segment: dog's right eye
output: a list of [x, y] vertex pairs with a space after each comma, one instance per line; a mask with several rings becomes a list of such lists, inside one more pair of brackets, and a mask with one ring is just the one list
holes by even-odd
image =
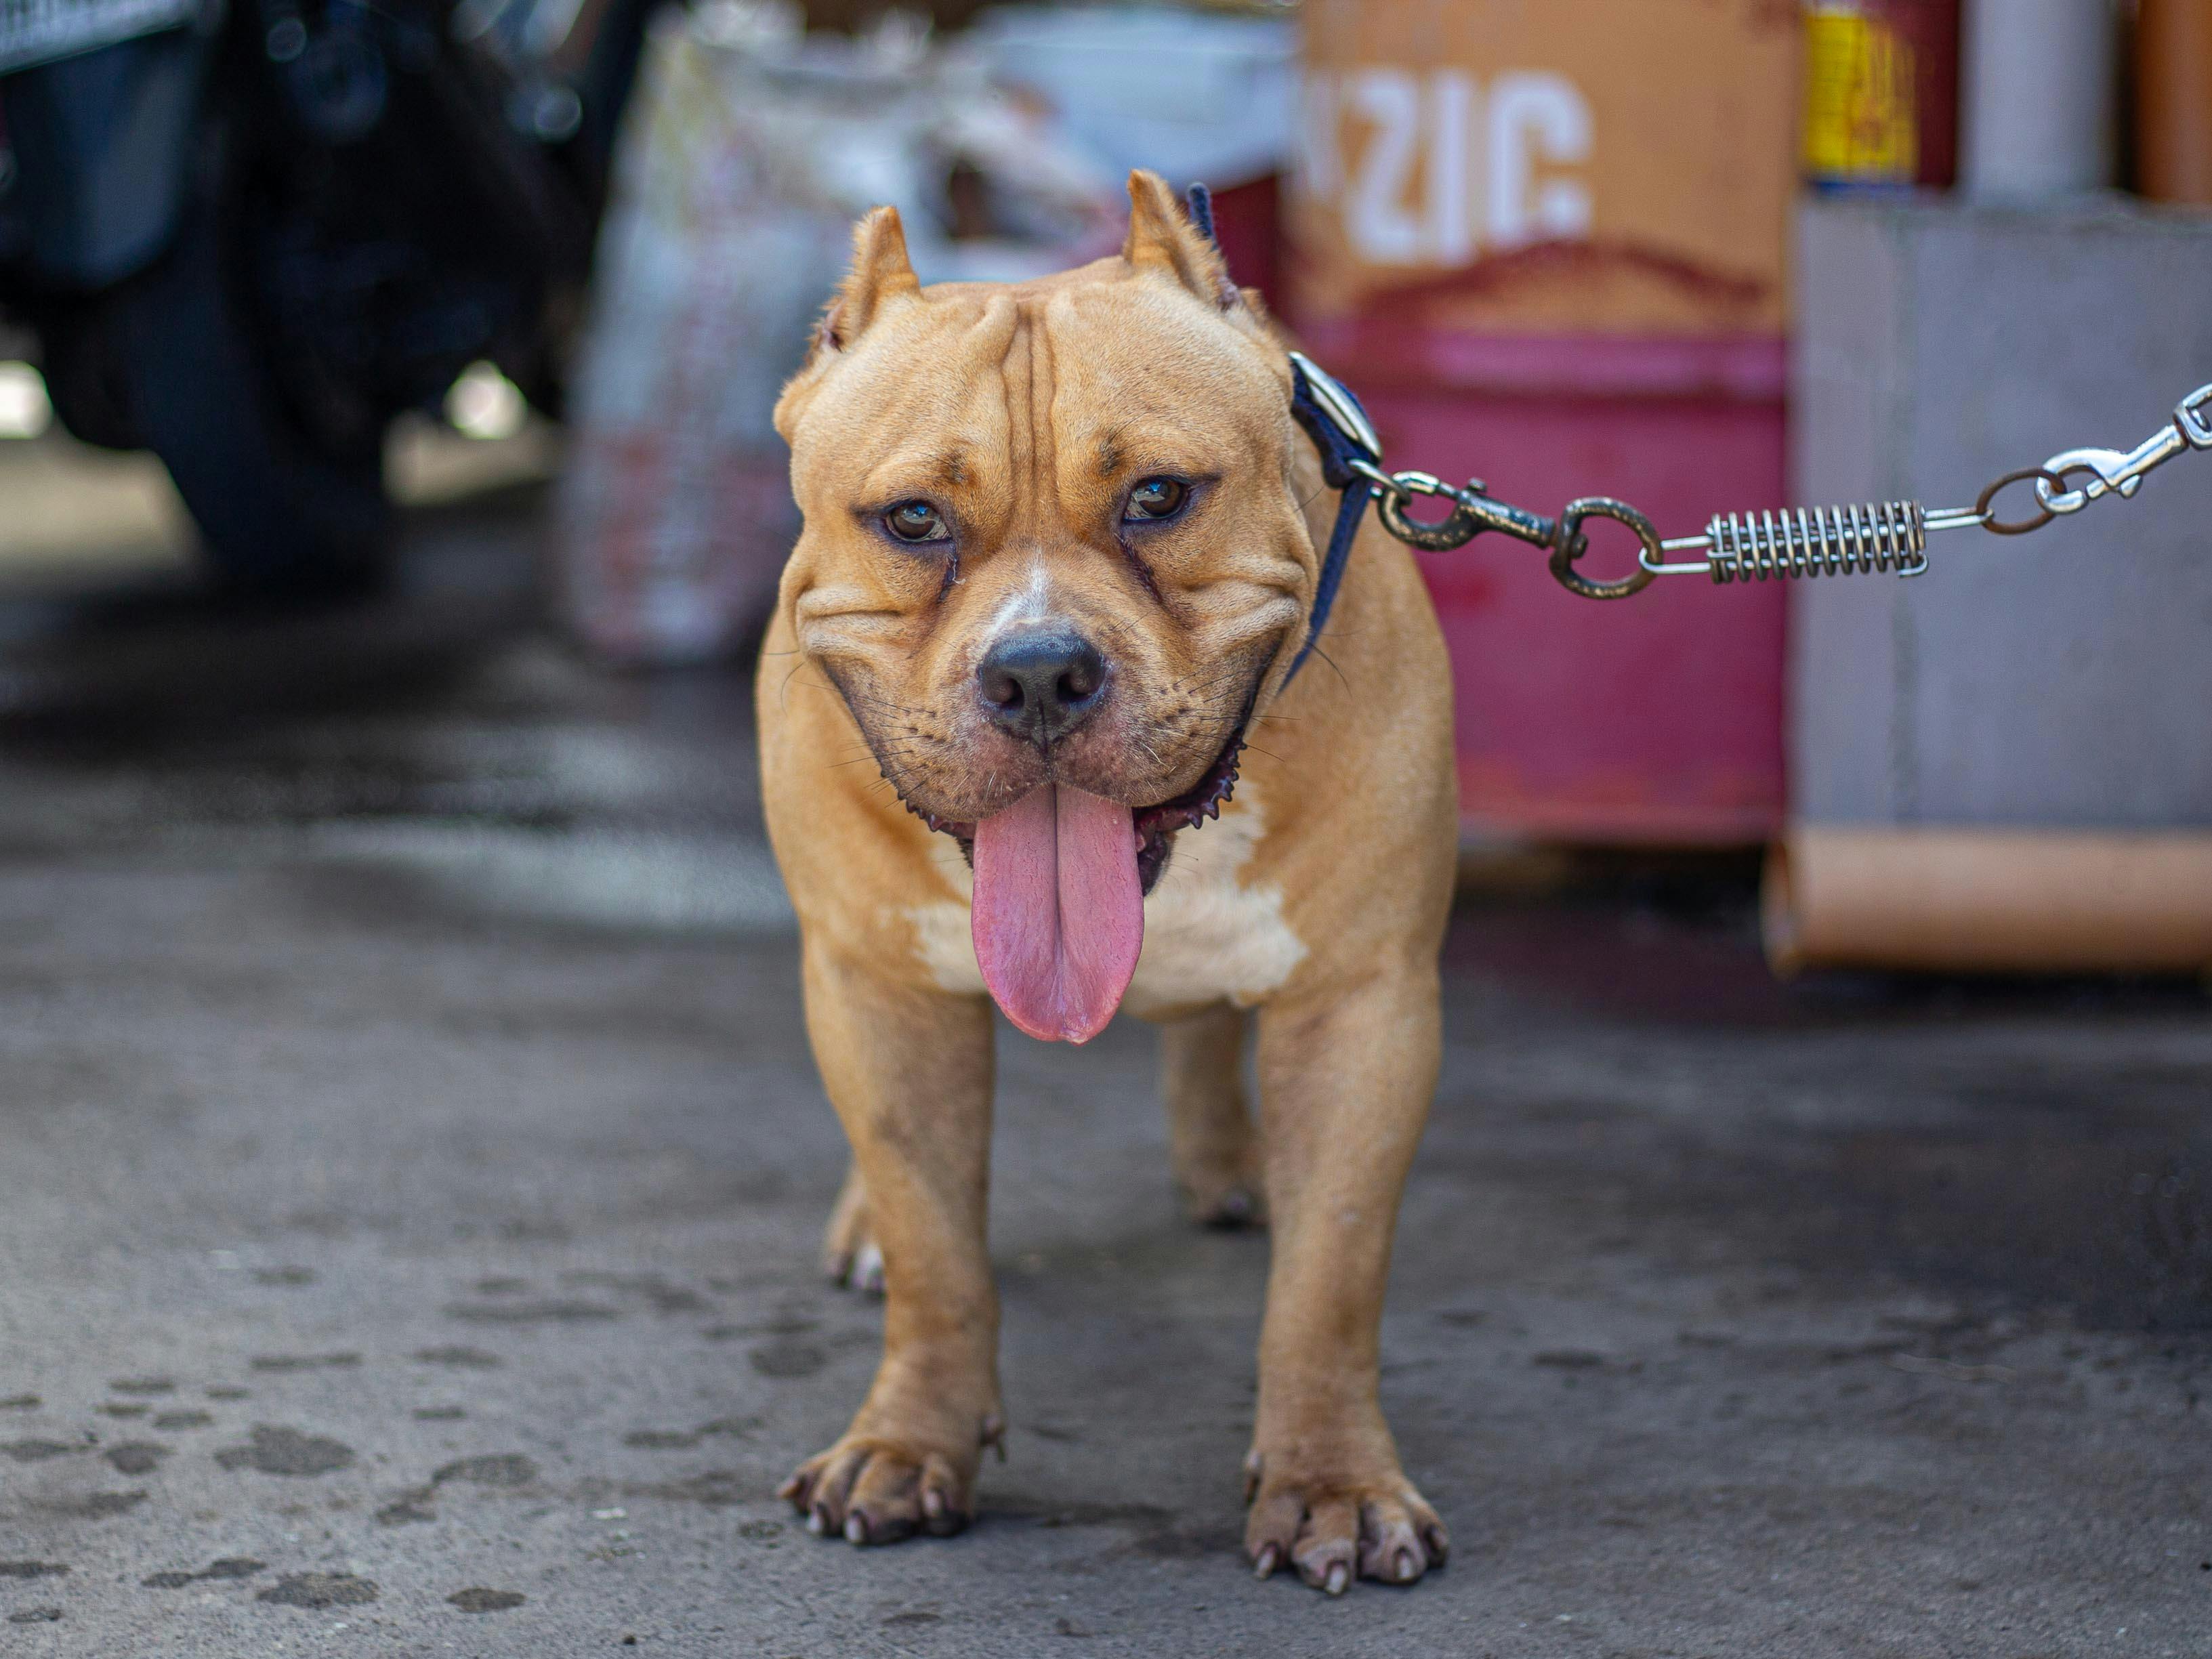
[[951, 538], [937, 509], [927, 502], [917, 500], [897, 503], [884, 514], [883, 523], [892, 536], [901, 541], [917, 544], [946, 541]]

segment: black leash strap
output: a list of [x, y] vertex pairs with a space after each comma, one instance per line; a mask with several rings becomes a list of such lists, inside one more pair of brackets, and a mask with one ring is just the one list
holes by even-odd
[[[1374, 495], [1376, 487], [1352, 465], [1364, 460], [1370, 469], [1380, 462], [1379, 447], [1371, 443], [1364, 410], [1350, 392], [1312, 366], [1300, 354], [1293, 353], [1291, 412], [1319, 450], [1326, 484], [1341, 492], [1340, 502], [1319, 575], [1306, 639], [1283, 683], [1286, 688], [1312, 653], [1329, 617], [1362, 519]], [[1345, 404], [1357, 416], [1357, 427], [1345, 421]]]
[[[1341, 493], [1340, 507], [1320, 572], [1305, 640], [1282, 684], [1287, 688], [1313, 651], [1330, 614], [1363, 514], [1375, 495], [1375, 485], [1352, 465], [1360, 461], [1372, 473], [1382, 461], [1379, 441], [1356, 397], [1300, 353], [1291, 353], [1293, 383], [1291, 412], [1319, 450], [1326, 484]], [[1186, 192], [1187, 210], [1193, 227], [1218, 250], [1210, 191], [1204, 184], [1192, 184]]]
[[1186, 199], [1188, 215], [1194, 228], [1219, 251], [1209, 188], [1204, 183], [1193, 183], [1186, 191]]

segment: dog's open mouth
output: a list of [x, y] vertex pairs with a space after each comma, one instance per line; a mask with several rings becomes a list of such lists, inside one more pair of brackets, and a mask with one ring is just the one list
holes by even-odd
[[1234, 787], [1249, 710], [1196, 783], [1173, 799], [1139, 809], [1056, 780], [1045, 781], [978, 823], [953, 823], [921, 813], [932, 830], [951, 834], [959, 842], [974, 870], [970, 921], [979, 969], [994, 1000], [1018, 1028], [1040, 1039], [1083, 1043], [1109, 1024], [1134, 974], [1145, 931], [1144, 899], [1166, 866], [1175, 834], [1218, 815]]
[[[1171, 799], [1133, 811], [1133, 828], [1141, 839], [1136, 857], [1141, 892], [1150, 894], [1167, 864], [1176, 832], [1218, 817], [1222, 804], [1233, 797], [1249, 714], [1239, 720], [1211, 765], [1192, 787]], [[952, 836], [972, 866], [976, 826], [974, 823], [948, 820], [915, 807], [901, 799], [932, 830]]]
[[1143, 838], [1137, 855], [1141, 890], [1149, 894], [1166, 865], [1176, 832], [1218, 817], [1222, 804], [1232, 797], [1244, 741], [1246, 722], [1241, 719], [1212, 765], [1191, 789], [1167, 802], [1138, 811], [1133, 817], [1134, 830]]

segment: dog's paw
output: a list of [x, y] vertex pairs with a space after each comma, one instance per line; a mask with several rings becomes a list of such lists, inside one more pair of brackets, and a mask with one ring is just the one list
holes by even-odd
[[870, 1225], [865, 1188], [856, 1169], [848, 1174], [824, 1231], [823, 1268], [832, 1283], [873, 1297], [883, 1296], [884, 1285], [884, 1258]]
[[1228, 1231], [1265, 1228], [1268, 1218], [1256, 1148], [1239, 1158], [1198, 1162], [1177, 1170], [1177, 1184], [1190, 1219], [1206, 1228]]
[[864, 1546], [895, 1542], [920, 1532], [946, 1537], [964, 1529], [971, 1518], [972, 1458], [963, 1466], [940, 1451], [925, 1450], [883, 1437], [852, 1435], [803, 1463], [778, 1489], [778, 1495], [792, 1504], [812, 1534]]
[[1256, 1576], [1266, 1579], [1285, 1565], [1293, 1567], [1306, 1584], [1336, 1596], [1361, 1577], [1394, 1585], [1411, 1584], [1446, 1561], [1449, 1539], [1439, 1517], [1409, 1480], [1393, 1466], [1370, 1480], [1304, 1482], [1289, 1468], [1272, 1469], [1256, 1451], [1246, 1462], [1249, 1514], [1245, 1549]]

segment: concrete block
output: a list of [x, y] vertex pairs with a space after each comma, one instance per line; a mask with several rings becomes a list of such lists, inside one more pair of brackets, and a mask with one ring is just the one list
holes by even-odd
[[[1931, 538], [1929, 573], [1915, 580], [1863, 576], [1792, 585], [1790, 742], [1792, 817], [1799, 823], [2130, 830], [2212, 827], [2212, 453], [2189, 452], [2150, 476], [2134, 501], [2104, 500], [2031, 536], [2005, 539], [1968, 530]], [[2212, 379], [2212, 216], [2144, 209], [2112, 200], [2033, 212], [1932, 204], [1811, 203], [1801, 210], [1796, 237], [1801, 334], [1791, 371], [1793, 495], [1806, 505], [1915, 497], [1930, 507], [1969, 505], [1989, 479], [2079, 445], [2129, 449], [2153, 433], [2180, 396]], [[2033, 507], [2023, 486], [2007, 494], [2013, 513]]]

